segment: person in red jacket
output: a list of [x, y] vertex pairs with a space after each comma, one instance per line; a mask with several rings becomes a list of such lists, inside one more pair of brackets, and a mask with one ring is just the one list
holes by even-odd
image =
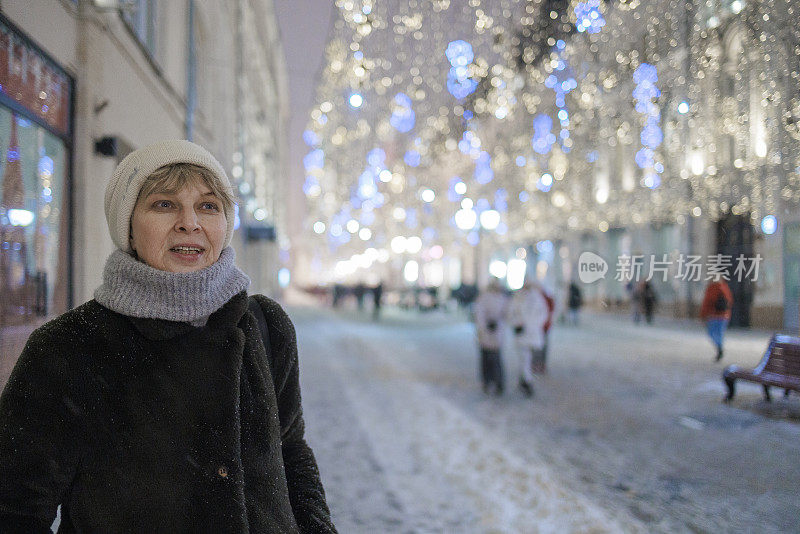
[[708, 333], [717, 348], [717, 353], [715, 361], [720, 361], [723, 356], [723, 341], [724, 335], [731, 317], [731, 311], [733, 300], [731, 291], [726, 281], [722, 278], [710, 282], [706, 289], [700, 312], [700, 317], [706, 324]]
[[555, 297], [546, 289], [542, 285], [538, 285], [538, 289], [545, 301], [547, 306], [547, 320], [543, 326], [544, 332], [544, 346], [540, 356], [534, 359], [533, 364], [533, 372], [537, 374], [546, 374], [546, 361], [548, 353], [549, 343], [549, 331], [552, 325], [555, 312]]

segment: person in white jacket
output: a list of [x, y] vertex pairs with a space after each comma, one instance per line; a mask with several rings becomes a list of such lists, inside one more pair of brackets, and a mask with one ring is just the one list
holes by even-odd
[[473, 310], [480, 351], [480, 377], [484, 392], [488, 394], [493, 386], [495, 394], [501, 395], [504, 389], [503, 370], [501, 352], [504, 328], [508, 306], [508, 299], [498, 280], [494, 279], [485, 290], [481, 292], [473, 306]]
[[529, 397], [533, 396], [533, 379], [532, 362], [536, 357], [541, 358], [541, 353], [544, 349], [545, 339], [544, 326], [548, 317], [548, 307], [537, 281], [527, 281], [522, 288], [513, 293], [508, 313], [509, 323], [512, 327], [514, 334], [516, 349], [519, 357], [520, 369], [520, 387], [524, 394]]

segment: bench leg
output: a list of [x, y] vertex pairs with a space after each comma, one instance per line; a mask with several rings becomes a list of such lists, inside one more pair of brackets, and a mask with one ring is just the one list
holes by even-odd
[[767, 402], [771, 402], [771, 398], [769, 386], [767, 385], [763, 385], [764, 395], [764, 397]]
[[730, 377], [724, 377], [724, 380], [728, 389], [728, 393], [724, 400], [726, 402], [731, 401], [735, 394], [735, 379]]

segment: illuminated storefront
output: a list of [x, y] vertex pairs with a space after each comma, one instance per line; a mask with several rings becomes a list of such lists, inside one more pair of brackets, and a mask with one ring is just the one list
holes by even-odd
[[[61, 68], [4, 18], [0, 17], [0, 155], [0, 305], [0, 355], [16, 354], [32, 330], [47, 318], [67, 310], [70, 298], [70, 151], [73, 81]], [[0, 376], [8, 373], [5, 360], [0, 360]]]

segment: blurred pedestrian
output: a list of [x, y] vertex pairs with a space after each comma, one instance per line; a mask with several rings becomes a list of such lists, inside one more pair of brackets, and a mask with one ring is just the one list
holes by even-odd
[[641, 296], [642, 302], [642, 307], [647, 324], [651, 324], [653, 319], [655, 308], [657, 304], [657, 296], [651, 282], [646, 280], [642, 282]]
[[439, 303], [439, 292], [440, 288], [436, 286], [432, 286], [425, 289], [430, 298], [430, 309], [438, 309], [440, 304]]
[[367, 289], [365, 284], [362, 282], [358, 282], [353, 288], [353, 292], [356, 299], [357, 304], [357, 308], [360, 312], [364, 310], [364, 300]]
[[332, 307], [335, 309], [339, 307], [342, 298], [344, 294], [344, 289], [343, 284], [337, 283], [333, 285], [332, 294]]
[[579, 323], [579, 311], [583, 304], [582, 293], [578, 285], [573, 281], [569, 283], [568, 292], [568, 322], [573, 325], [577, 326]]
[[465, 309], [471, 306], [478, 294], [477, 286], [472, 284], [465, 284], [462, 282], [459, 287], [451, 292], [451, 296], [456, 299], [459, 309]]
[[275, 301], [260, 295], [248, 298], [249, 279], [235, 264], [235, 251], [230, 245], [234, 228], [234, 192], [221, 165], [206, 149], [187, 141], [172, 140], [149, 145], [128, 155], [118, 166], [106, 188], [105, 211], [115, 250], [107, 259], [102, 284], [92, 300], [33, 331], [0, 399], [0, 532], [47, 532], [61, 505], [61, 532], [335, 532], [313, 454], [305, 441], [298, 375], [297, 345], [292, 321]]
[[513, 330], [515, 342], [520, 364], [520, 380], [519, 385], [524, 394], [529, 397], [533, 396], [533, 375], [532, 368], [534, 360], [542, 358], [541, 353], [544, 347], [544, 328], [548, 315], [548, 306], [537, 283], [528, 281], [522, 288], [514, 292], [512, 296], [508, 314], [508, 320]]
[[643, 283], [631, 279], [625, 284], [626, 293], [628, 294], [631, 307], [632, 318], [634, 323], [638, 324], [641, 320], [643, 309], [642, 287]]
[[504, 385], [502, 357], [501, 353], [505, 320], [508, 308], [508, 298], [497, 279], [493, 279], [485, 290], [481, 292], [473, 305], [473, 309], [480, 350], [480, 375], [483, 391], [488, 394], [494, 387], [494, 393], [500, 396], [503, 392]]
[[700, 312], [700, 317], [706, 324], [708, 334], [718, 350], [714, 361], [720, 361], [723, 357], [723, 353], [724, 335], [730, 320], [733, 300], [732, 293], [727, 283], [724, 279], [720, 278], [719, 280], [714, 280], [709, 283], [706, 289]]
[[537, 282], [533, 282], [534, 286], [539, 290], [547, 306], [547, 318], [543, 326], [544, 341], [542, 350], [533, 357], [532, 364], [532, 371], [536, 374], [546, 374], [546, 362], [548, 354], [549, 344], [549, 334], [555, 314], [556, 302], [554, 295], [541, 284]]
[[633, 310], [633, 317], [634, 323], [638, 324], [641, 320], [643, 314], [645, 319], [648, 324], [652, 323], [653, 316], [657, 302], [657, 297], [652, 285], [649, 281], [643, 280], [635, 284], [631, 298], [631, 302]]
[[383, 282], [379, 282], [372, 290], [373, 304], [373, 319], [377, 321], [380, 317], [380, 313], [382, 304]]

